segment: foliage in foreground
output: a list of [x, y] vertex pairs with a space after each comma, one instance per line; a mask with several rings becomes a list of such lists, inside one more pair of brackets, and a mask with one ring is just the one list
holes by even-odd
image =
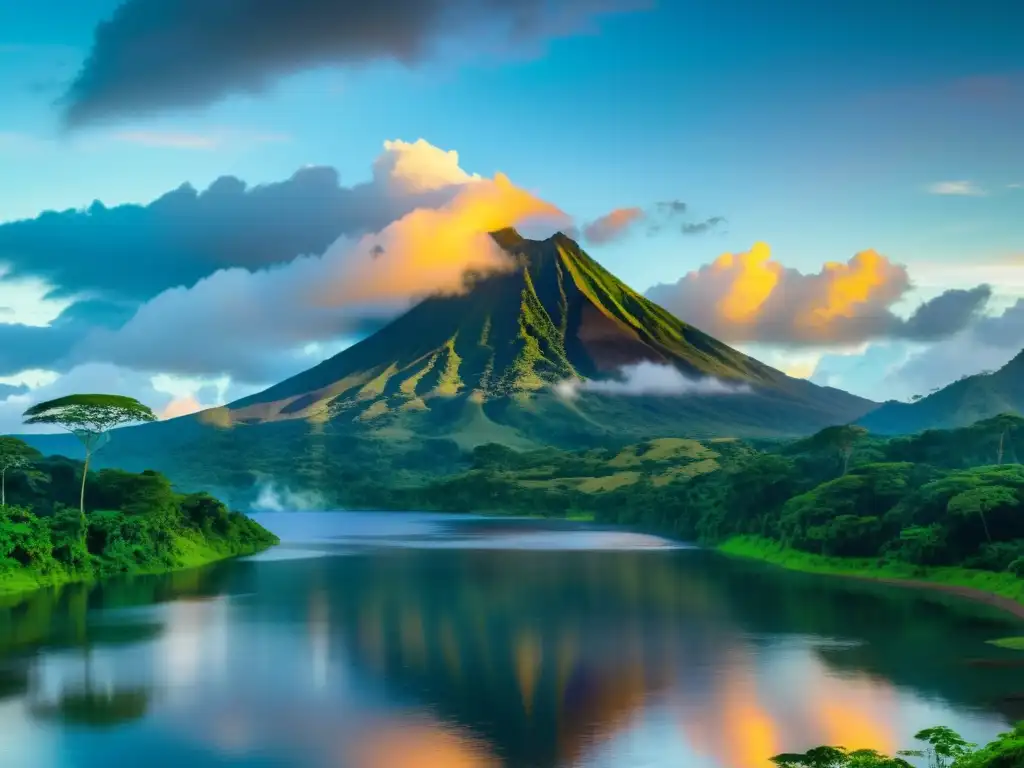
[[842, 747], [820, 746], [803, 753], [788, 753], [774, 756], [771, 761], [780, 768], [913, 768], [903, 757], [927, 757], [929, 768], [1021, 768], [1024, 764], [1024, 722], [1020, 722], [1011, 732], [1002, 734], [994, 741], [977, 750], [975, 744], [967, 742], [957, 733], [946, 727], [936, 727], [923, 730], [914, 736], [924, 744], [922, 749], [901, 751], [895, 757], [883, 755], [874, 750], [861, 750], [849, 751]]
[[12, 490], [17, 503], [0, 506], [0, 590], [28, 589], [40, 585], [83, 580], [96, 576], [128, 572], [157, 572], [207, 561], [216, 557], [254, 552], [276, 543], [274, 536], [243, 514], [229, 511], [221, 502], [207, 494], [175, 494], [167, 477], [151, 471], [135, 474], [108, 468], [92, 475], [85, 516], [74, 505], [81, 465], [64, 459], [41, 459], [33, 464], [31, 474], [22, 472]]

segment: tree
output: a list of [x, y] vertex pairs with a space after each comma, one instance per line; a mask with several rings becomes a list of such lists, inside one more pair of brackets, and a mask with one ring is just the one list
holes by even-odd
[[827, 427], [815, 434], [811, 439], [812, 445], [821, 450], [834, 451], [838, 454], [842, 462], [842, 475], [846, 475], [848, 470], [850, 458], [857, 443], [867, 435], [867, 429], [858, 425], [849, 424]]
[[40, 453], [23, 441], [13, 436], [0, 436], [0, 506], [6, 506], [6, 472], [16, 470], [20, 470], [36, 459], [41, 457]]
[[997, 465], [1001, 465], [1003, 461], [1005, 442], [1006, 436], [1024, 426], [1024, 418], [1014, 413], [1003, 413], [979, 423], [979, 425], [992, 430], [999, 435], [997, 454]]
[[91, 455], [109, 441], [109, 431], [116, 427], [132, 423], [155, 421], [157, 417], [148, 407], [133, 398], [125, 396], [104, 394], [76, 394], [37, 404], [24, 412], [25, 424], [50, 424], [59, 425], [76, 436], [84, 445], [85, 453], [80, 492], [80, 516], [85, 530], [84, 493]]

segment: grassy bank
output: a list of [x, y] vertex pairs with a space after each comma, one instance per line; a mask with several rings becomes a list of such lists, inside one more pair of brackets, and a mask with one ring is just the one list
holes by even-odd
[[43, 572], [27, 568], [14, 568], [0, 571], [0, 603], [6, 598], [17, 597], [36, 590], [76, 583], [91, 583], [102, 579], [126, 575], [155, 575], [199, 567], [230, 558], [251, 555], [273, 546], [273, 542], [243, 543], [216, 541], [198, 541], [180, 535], [175, 542], [175, 554], [159, 565], [153, 564], [127, 569], [117, 569], [97, 558], [90, 567], [77, 570], [58, 568]]
[[881, 581], [906, 582], [908, 586], [929, 586], [970, 597], [978, 598], [984, 594], [1012, 601], [1023, 608], [1019, 615], [1024, 614], [1024, 580], [1006, 572], [995, 572], [953, 567], [926, 567], [909, 564], [884, 562], [878, 559], [841, 558], [816, 555], [789, 548], [773, 540], [755, 536], [735, 536], [716, 547], [723, 554], [760, 560], [792, 570]]

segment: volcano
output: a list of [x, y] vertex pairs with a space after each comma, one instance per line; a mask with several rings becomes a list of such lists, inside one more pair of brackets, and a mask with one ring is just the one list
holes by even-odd
[[[308, 370], [252, 396], [189, 418], [220, 428], [294, 420], [371, 430], [385, 437], [449, 437], [465, 448], [490, 441], [513, 445], [578, 445], [597, 435], [646, 436], [741, 437], [807, 434], [827, 425], [853, 421], [876, 404], [844, 392], [787, 376], [690, 326], [626, 286], [585, 253], [575, 241], [560, 233], [546, 240], [527, 240], [512, 228], [491, 234], [510, 257], [510, 270], [473, 279], [462, 293], [429, 297], [374, 334]], [[640, 363], [675, 370], [682, 381], [713, 382], [708, 394], [665, 393], [637, 396], [590, 383], [620, 381], [625, 370]]]

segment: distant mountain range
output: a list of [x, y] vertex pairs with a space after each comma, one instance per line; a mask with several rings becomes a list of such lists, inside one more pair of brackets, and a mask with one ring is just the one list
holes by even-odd
[[949, 429], [967, 426], [977, 421], [1007, 412], [1024, 413], [1024, 351], [998, 370], [965, 377], [929, 395], [911, 403], [889, 401], [860, 418], [858, 422], [872, 432], [883, 434], [905, 434], [930, 429]]

